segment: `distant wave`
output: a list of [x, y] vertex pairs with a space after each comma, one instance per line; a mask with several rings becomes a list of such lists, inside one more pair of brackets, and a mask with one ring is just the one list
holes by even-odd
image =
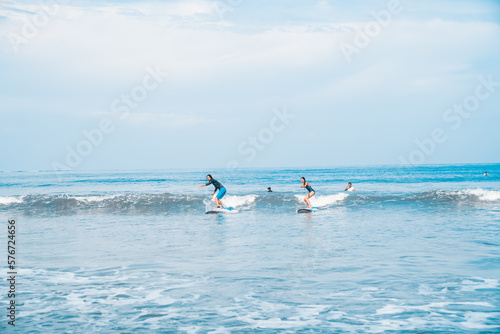
[[[166, 212], [185, 211], [209, 209], [214, 204], [209, 197], [202, 195], [188, 195], [164, 193], [160, 194], [134, 193], [126, 193], [124, 194], [79, 196], [63, 195], [30, 195], [20, 196], [0, 197], [0, 210], [6, 210], [13, 209], [31, 211], [67, 212], [87, 210], [103, 210], [111, 212], [126, 212], [130, 211], [149, 212]], [[232, 195], [224, 196], [223, 203], [226, 206], [230, 206], [243, 209], [248, 208], [256, 202], [257, 195], [236, 196]]]
[[16, 197], [0, 197], [0, 209], [17, 209], [31, 211], [45, 211], [66, 212], [86, 210], [104, 210], [112, 212], [128, 211], [155, 212], [163, 212], [196, 209], [202, 208], [207, 196], [185, 195], [176, 195], [167, 193], [161, 194], [149, 194], [127, 193], [126, 194], [106, 195], [77, 196], [63, 195], [28, 195]]
[[[0, 210], [21, 210], [31, 212], [64, 212], [68, 213], [87, 210], [103, 210], [107, 212], [130, 212], [151, 213], [197, 211], [210, 208], [215, 203], [205, 195], [194, 195], [163, 193], [159, 194], [137, 193], [121, 193], [123, 194], [78, 196], [66, 195], [32, 195], [0, 197]], [[486, 190], [477, 188], [451, 191], [439, 190], [432, 190], [411, 194], [379, 195], [368, 195], [360, 193], [341, 193], [326, 195], [317, 195], [311, 198], [312, 206], [323, 208], [338, 206], [362, 206], [374, 203], [424, 203], [429, 205], [450, 204], [473, 204], [477, 203], [490, 204], [500, 204], [500, 191], [494, 190]], [[251, 194], [242, 196], [230, 195], [225, 196], [222, 202], [226, 207], [230, 206], [243, 210], [250, 210], [254, 207], [286, 207], [295, 208], [303, 205], [304, 196], [290, 193], [272, 193], [260, 195]]]
[[454, 191], [436, 190], [432, 190], [421, 193], [405, 198], [405, 200], [412, 201], [434, 201], [454, 203], [473, 202], [493, 202], [500, 201], [500, 191], [492, 190], [484, 190], [479, 188], [477, 189], [467, 189]]

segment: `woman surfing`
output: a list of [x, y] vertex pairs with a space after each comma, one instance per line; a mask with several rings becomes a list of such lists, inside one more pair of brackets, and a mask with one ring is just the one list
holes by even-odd
[[306, 202], [308, 206], [307, 209], [310, 210], [312, 209], [312, 206], [309, 199], [316, 194], [315, 193], [309, 182], [308, 183], [304, 177], [301, 177], [301, 179], [302, 185], [299, 187], [307, 189], [308, 190], [308, 194], [304, 197], [304, 201]]
[[221, 183], [216, 180], [209, 174], [206, 177], [208, 181], [206, 184], [199, 185], [199, 187], [208, 186], [211, 184], [214, 185], [215, 189], [214, 190], [211, 194], [213, 196], [218, 189], [218, 191], [217, 195], [214, 199], [216, 203], [218, 208], [224, 208], [222, 204], [221, 200], [224, 196], [226, 193], [226, 189]]

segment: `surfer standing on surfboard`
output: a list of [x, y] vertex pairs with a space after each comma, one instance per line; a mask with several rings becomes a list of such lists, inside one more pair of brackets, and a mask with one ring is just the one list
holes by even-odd
[[312, 206], [309, 199], [316, 194], [315, 193], [309, 182], [308, 183], [304, 177], [301, 177], [301, 179], [302, 185], [299, 187], [303, 188], [307, 188], [305, 189], [308, 190], [308, 194], [305, 196], [304, 200], [307, 204], [308, 205], [307, 209], [311, 210], [312, 208]]
[[214, 199], [216, 203], [218, 208], [224, 208], [222, 204], [221, 200], [224, 196], [226, 193], [226, 189], [221, 183], [216, 180], [209, 174], [206, 177], [208, 181], [206, 184], [199, 185], [199, 187], [208, 186], [211, 184], [214, 185], [215, 189], [214, 190], [211, 194], [213, 196], [218, 189], [218, 191], [217, 195]]

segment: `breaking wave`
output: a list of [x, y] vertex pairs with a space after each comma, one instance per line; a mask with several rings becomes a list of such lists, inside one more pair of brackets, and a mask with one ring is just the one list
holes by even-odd
[[[199, 211], [214, 205], [210, 197], [203, 195], [173, 194], [169, 193], [154, 194], [141, 193], [123, 193], [111, 195], [99, 195], [77, 196], [56, 194], [13, 196], [0, 197], [0, 210], [20, 210], [38, 212], [72, 212], [86, 210], [103, 210], [109, 212], [131, 212], [136, 211], [144, 213]], [[358, 193], [341, 193], [326, 195], [317, 195], [311, 198], [312, 205], [316, 207], [325, 208], [341, 205], [368, 205], [372, 203], [423, 203], [428, 205], [451, 204], [500, 204], [500, 191], [479, 189], [454, 190], [456, 191], [433, 190], [411, 194], [379, 195], [369, 195]], [[263, 207], [286, 207], [295, 208], [302, 205], [304, 196], [291, 193], [271, 193], [273, 194], [259, 195], [251, 194], [242, 196], [230, 195], [225, 196], [222, 201], [226, 208], [230, 206], [238, 209], [249, 210], [256, 206]]]
[[[318, 195], [314, 196], [310, 199], [312, 206], [317, 207], [327, 207], [338, 203], [346, 199], [346, 198], [350, 196], [346, 193], [337, 193], [339, 194], [329, 195]], [[295, 195], [296, 199], [301, 203], [303, 203], [303, 200], [305, 196], [299, 195]]]

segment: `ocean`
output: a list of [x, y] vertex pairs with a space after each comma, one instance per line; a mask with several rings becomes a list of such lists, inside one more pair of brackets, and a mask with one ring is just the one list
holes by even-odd
[[[16, 308], [15, 333], [248, 333], [500, 333], [500, 164], [458, 165], [337, 167], [312, 169], [276, 168], [272, 169], [124, 171], [67, 171], [0, 172], [0, 214], [2, 221], [3, 277], [7, 277], [7, 220], [16, 220]], [[214, 207], [210, 194], [212, 186], [200, 188], [209, 172], [228, 189], [222, 203], [235, 208], [231, 212], [207, 215], [206, 211]], [[8, 282], [3, 278], [0, 295], [1, 313], [0, 332], [15, 331], [8, 323]], [[311, 200], [317, 211], [299, 215], [296, 210], [307, 207], [302, 199], [308, 192], [298, 186], [303, 175], [317, 193]], [[356, 191], [343, 191], [350, 181]]]

